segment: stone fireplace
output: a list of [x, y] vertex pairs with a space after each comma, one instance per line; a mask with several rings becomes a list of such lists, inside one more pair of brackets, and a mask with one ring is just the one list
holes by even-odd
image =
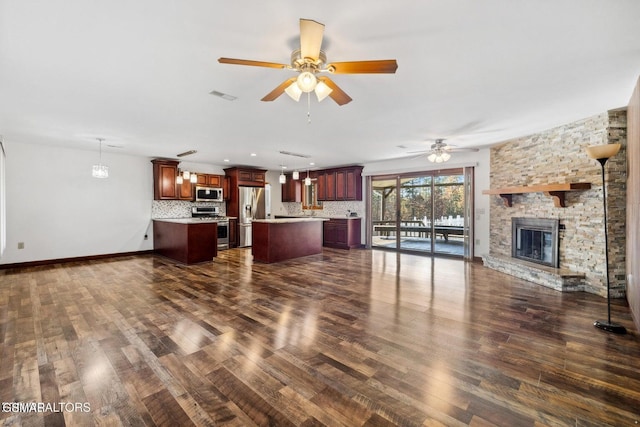
[[519, 259], [544, 265], [555, 268], [559, 268], [558, 246], [559, 242], [558, 237], [559, 221], [555, 219], [529, 218], [514, 217], [512, 220], [512, 257]]
[[[605, 173], [607, 188], [607, 209], [609, 241], [609, 273], [612, 297], [624, 297], [626, 282], [625, 259], [626, 245], [626, 109], [617, 109], [532, 135], [507, 141], [491, 148], [490, 189], [520, 188], [543, 188], [539, 191], [521, 192], [508, 195], [508, 204], [500, 194], [481, 196], [491, 198], [490, 213], [490, 253], [482, 256], [485, 266], [561, 291], [582, 290], [606, 297], [604, 223], [602, 181], [600, 164], [586, 155], [585, 147], [610, 143], [621, 143], [621, 151], [607, 162]], [[513, 227], [519, 218], [558, 220], [557, 244], [551, 230], [551, 263], [545, 263], [549, 256], [532, 250], [517, 258], [512, 257]], [[554, 203], [552, 191], [544, 191], [545, 186], [568, 183], [591, 184], [580, 191], [567, 191], [562, 204]], [[546, 253], [548, 235], [535, 229], [520, 236], [520, 246], [525, 243]], [[553, 262], [553, 248], [558, 252]]]

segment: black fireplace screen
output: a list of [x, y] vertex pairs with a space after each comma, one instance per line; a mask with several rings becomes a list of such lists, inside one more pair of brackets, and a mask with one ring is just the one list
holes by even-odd
[[558, 229], [559, 221], [554, 219], [526, 218], [512, 218], [512, 256], [521, 259], [557, 268], [559, 264], [558, 253]]

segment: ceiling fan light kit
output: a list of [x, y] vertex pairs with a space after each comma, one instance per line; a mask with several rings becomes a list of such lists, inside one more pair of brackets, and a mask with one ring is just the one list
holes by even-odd
[[302, 93], [314, 92], [319, 102], [329, 96], [340, 106], [348, 103], [353, 99], [339, 88], [332, 80], [325, 76], [319, 76], [320, 73], [347, 74], [395, 73], [397, 69], [397, 60], [353, 61], [326, 64], [326, 53], [321, 50], [325, 25], [309, 19], [300, 19], [300, 48], [292, 52], [290, 65], [278, 63], [220, 57], [217, 61], [221, 63], [293, 70], [299, 73], [297, 78], [289, 78], [264, 97], [261, 101], [273, 101], [283, 93], [285, 93], [294, 100], [298, 102]]

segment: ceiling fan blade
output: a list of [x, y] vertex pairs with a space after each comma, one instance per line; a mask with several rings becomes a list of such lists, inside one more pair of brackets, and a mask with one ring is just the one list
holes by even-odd
[[319, 80], [323, 82], [333, 90], [329, 95], [339, 106], [343, 105], [348, 103], [352, 101], [352, 98], [336, 85], [332, 80], [327, 77], [318, 77], [318, 81]]
[[328, 71], [335, 74], [345, 74], [378, 73], [395, 73], [398, 67], [396, 60], [374, 60], [370, 61], [360, 61], [338, 62], [332, 63], [327, 65]]
[[289, 67], [288, 65], [279, 63], [268, 62], [249, 60], [229, 58], [220, 57], [218, 60], [219, 63], [239, 65], [255, 66], [264, 67], [284, 69]]
[[260, 100], [263, 101], [272, 101], [274, 100], [284, 93], [285, 89], [294, 82], [295, 82], [296, 78], [292, 78], [288, 79], [281, 84]]
[[310, 58], [315, 61], [318, 60], [322, 44], [324, 29], [324, 25], [315, 21], [306, 19], [300, 19], [300, 40], [301, 58]]
[[457, 148], [450, 146], [446, 146], [444, 149], [449, 152], [478, 152], [479, 150], [480, 149], [474, 148]]

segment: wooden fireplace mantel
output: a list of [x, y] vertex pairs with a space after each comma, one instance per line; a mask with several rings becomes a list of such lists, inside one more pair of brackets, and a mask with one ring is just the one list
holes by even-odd
[[498, 195], [503, 199], [505, 206], [510, 207], [512, 206], [512, 198], [513, 194], [521, 194], [535, 192], [541, 192], [548, 196], [552, 197], [555, 207], [566, 207], [565, 202], [565, 193], [571, 191], [581, 191], [591, 189], [591, 183], [556, 183], [554, 184], [545, 184], [526, 186], [517, 186], [486, 190], [483, 190], [482, 194], [493, 195]]

